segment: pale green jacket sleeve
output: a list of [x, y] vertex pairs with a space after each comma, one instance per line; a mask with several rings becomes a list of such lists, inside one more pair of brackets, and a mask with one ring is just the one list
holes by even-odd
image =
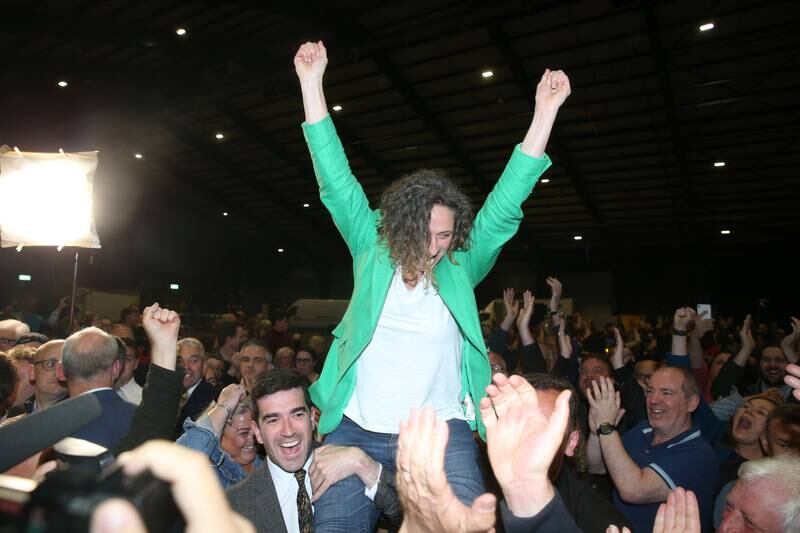
[[516, 234], [524, 216], [521, 205], [528, 197], [539, 178], [551, 165], [551, 159], [545, 154], [538, 158], [524, 154], [517, 144], [503, 173], [484, 203], [475, 220], [469, 243], [470, 248], [466, 255], [470, 278], [474, 287], [486, 276], [493, 266], [504, 244]]
[[321, 201], [330, 213], [337, 228], [347, 245], [352, 256], [358, 256], [366, 242], [374, 240], [369, 237], [375, 233], [375, 214], [371, 209], [365, 193], [353, 174], [330, 115], [313, 124], [303, 123], [302, 127], [312, 160], [320, 192]]

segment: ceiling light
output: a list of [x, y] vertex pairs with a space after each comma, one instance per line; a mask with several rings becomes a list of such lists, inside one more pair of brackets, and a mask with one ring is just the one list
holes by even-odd
[[731, 234], [731, 230], [725, 229], [723, 230], [722, 230], [719, 232], [723, 235], [729, 235]]
[[707, 24], [702, 24], [699, 28], [700, 31], [706, 31], [710, 30], [714, 28], [714, 24], [712, 23], [705, 23]]
[[283, 253], [285, 250], [283, 248], [279, 248], [277, 249], [278, 253]]
[[305, 203], [301, 205], [305, 208], [311, 207], [310, 206], [310, 204], [309, 203]]
[[227, 217], [229, 213], [227, 212], [223, 212], [222, 215], [226, 217]]
[[140, 153], [135, 153], [134, 156], [136, 159], [142, 159], [143, 157], [144, 156]]
[[486, 70], [481, 73], [481, 76], [484, 78], [489, 78], [493, 77], [494, 73], [490, 70]]
[[542, 183], [546, 183], [545, 184], [550, 182], [550, 179], [546, 178], [544, 178], [540, 180]]
[[224, 138], [224, 134], [220, 132], [218, 132], [215, 134], [215, 138], [219, 140], [225, 139]]
[[584, 238], [580, 235], [576, 235], [572, 238], [577, 241], [578, 241], [583, 239]]
[[337, 104], [332, 107], [333, 111], [335, 111], [337, 112], [342, 110], [342, 106]]
[[62, 80], [58, 82], [58, 86], [63, 88], [68, 86], [68, 82], [63, 80]]
[[186, 35], [187, 31], [186, 29], [181, 27], [182, 28], [177, 28], [175, 32], [178, 36], [182, 36]]
[[727, 164], [726, 163], [722, 161], [719, 161], [714, 163], [714, 167], [723, 167]]
[[20, 282], [21, 281], [31, 281], [31, 275], [27, 274], [19, 274], [18, 278]]
[[179, 290], [180, 287], [179, 284], [173, 283], [171, 284], [170, 285], [170, 289], [173, 290]]

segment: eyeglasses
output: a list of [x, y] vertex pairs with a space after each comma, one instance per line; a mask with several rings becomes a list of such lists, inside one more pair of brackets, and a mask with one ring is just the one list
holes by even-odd
[[56, 367], [60, 360], [54, 358], [50, 358], [45, 360], [33, 362], [33, 365], [37, 365], [41, 364], [43, 370], [48, 371], [53, 371]]
[[296, 360], [297, 364], [308, 364], [312, 362], [312, 359], [308, 358], [297, 358]]

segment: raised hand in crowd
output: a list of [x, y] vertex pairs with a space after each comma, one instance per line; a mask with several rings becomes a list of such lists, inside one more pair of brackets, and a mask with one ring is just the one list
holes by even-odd
[[714, 324], [713, 318], [705, 317], [705, 311], [701, 314], [696, 314], [693, 318], [693, 326], [688, 335], [688, 354], [690, 358], [690, 362], [691, 368], [701, 369], [707, 366], [704, 360], [701, 342], [702, 337], [709, 331], [713, 330]]
[[215, 433], [218, 437], [222, 434], [226, 424], [229, 422], [235, 412], [240, 401], [247, 395], [247, 391], [243, 385], [234, 383], [228, 385], [221, 390], [217, 399], [214, 403], [212, 409], [208, 411], [208, 415]]
[[734, 363], [741, 367], [745, 367], [749, 357], [755, 348], [755, 342], [752, 333], [752, 319], [751, 314], [747, 314], [744, 320], [741, 328], [739, 331], [739, 337], [741, 342], [741, 346], [739, 351], [734, 358]]
[[536, 391], [524, 377], [516, 375], [508, 377], [498, 374], [493, 377], [493, 383], [486, 388], [487, 396], [480, 401], [479, 408], [487, 430], [487, 450], [494, 474], [502, 490], [508, 508], [515, 517], [532, 517], [548, 505], [555, 495], [555, 490], [548, 476], [548, 470], [560, 446], [568, 423], [570, 391], [562, 391], [557, 398], [555, 409], [548, 419], [540, 410]]
[[157, 302], [145, 309], [142, 315], [142, 325], [151, 343], [151, 363], [170, 370], [175, 370], [177, 357], [177, 343], [180, 326], [180, 316], [174, 311], [160, 307]]
[[686, 490], [681, 487], [676, 487], [669, 495], [665, 503], [660, 504], [654, 523], [653, 533], [700, 533], [702, 528], [698, 503], [694, 493]]
[[605, 423], [617, 426], [625, 413], [625, 409], [621, 407], [621, 399], [620, 392], [615, 390], [613, 379], [608, 377], [600, 377], [591, 383], [591, 387], [587, 388], [586, 395], [590, 405], [590, 413], [589, 413], [591, 424], [590, 429], [595, 432], [599, 426]]
[[481, 533], [494, 530], [496, 499], [492, 494], [480, 495], [469, 508], [458, 500], [447, 480], [444, 468], [444, 460], [449, 431], [446, 423], [437, 420], [432, 408], [426, 407], [421, 410], [414, 409], [407, 421], [401, 422], [398, 442], [396, 488], [405, 512], [400, 532], [429, 533]]
[[[669, 494], [666, 503], [660, 504], [654, 523], [653, 533], [701, 533], [701, 523], [697, 499], [692, 491], [687, 491], [679, 486]], [[620, 529], [614, 525], [609, 525], [605, 533], [620, 533]], [[621, 533], [631, 533], [627, 527], [623, 527]]]
[[[219, 482], [210, 465], [206, 456], [190, 449], [164, 441], [150, 441], [135, 449], [120, 456], [118, 460], [127, 476], [134, 476], [148, 470], [156, 477], [170, 484], [173, 497], [186, 522], [186, 533], [216, 533], [222, 531], [234, 533], [250, 533], [256, 531], [251, 523], [231, 509]], [[91, 533], [145, 533], [146, 529], [141, 517], [130, 503], [121, 499], [109, 499], [98, 506], [92, 514], [90, 529]]]
[[[611, 358], [612, 365], [615, 370], [622, 368], [625, 364], [625, 345], [620, 332], [618, 328], [614, 326], [613, 330], [615, 339], [615, 348]], [[589, 397], [588, 393], [586, 397]]]
[[681, 307], [676, 310], [673, 316], [672, 337], [672, 344], [671, 353], [674, 355], [684, 356], [688, 355], [688, 347], [687, 336], [689, 327], [696, 316], [696, 312], [691, 307]]
[[551, 318], [552, 326], [560, 326], [562, 318], [560, 314], [558, 313], [560, 309], [562, 292], [562, 284], [556, 277], [547, 277], [546, 282], [551, 290], [551, 296], [548, 307]]
[[506, 331], [510, 331], [516, 320], [519, 310], [519, 302], [515, 300], [515, 290], [512, 288], [508, 288], [503, 291], [503, 301], [505, 309], [505, 315], [500, 325], [501, 328]]
[[800, 366], [796, 364], [788, 364], [786, 367], [786, 374], [783, 381], [793, 389], [792, 393], [797, 400], [800, 401]]
[[[565, 329], [562, 325], [558, 330], [559, 355], [567, 360], [571, 357], [573, 348], [570, 336], [566, 335]], [[560, 312], [559, 314], [558, 319], [562, 320]]]
[[796, 348], [798, 339], [800, 336], [800, 319], [790, 316], [792, 331], [793, 332], [785, 336], [781, 343], [781, 347], [787, 359], [791, 363], [797, 363], [799, 356], [798, 352]]
[[530, 323], [534, 310], [535, 298], [529, 289], [523, 292], [523, 303], [522, 307], [519, 311], [517, 316], [516, 323], [521, 343], [524, 346], [531, 345], [534, 341], [530, 328]]

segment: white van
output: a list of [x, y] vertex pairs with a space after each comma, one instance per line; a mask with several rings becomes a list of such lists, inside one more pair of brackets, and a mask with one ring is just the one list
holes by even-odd
[[349, 300], [339, 299], [298, 299], [287, 309], [287, 316], [293, 329], [298, 330], [319, 330], [329, 334], [332, 330], [342, 319], [349, 303]]

